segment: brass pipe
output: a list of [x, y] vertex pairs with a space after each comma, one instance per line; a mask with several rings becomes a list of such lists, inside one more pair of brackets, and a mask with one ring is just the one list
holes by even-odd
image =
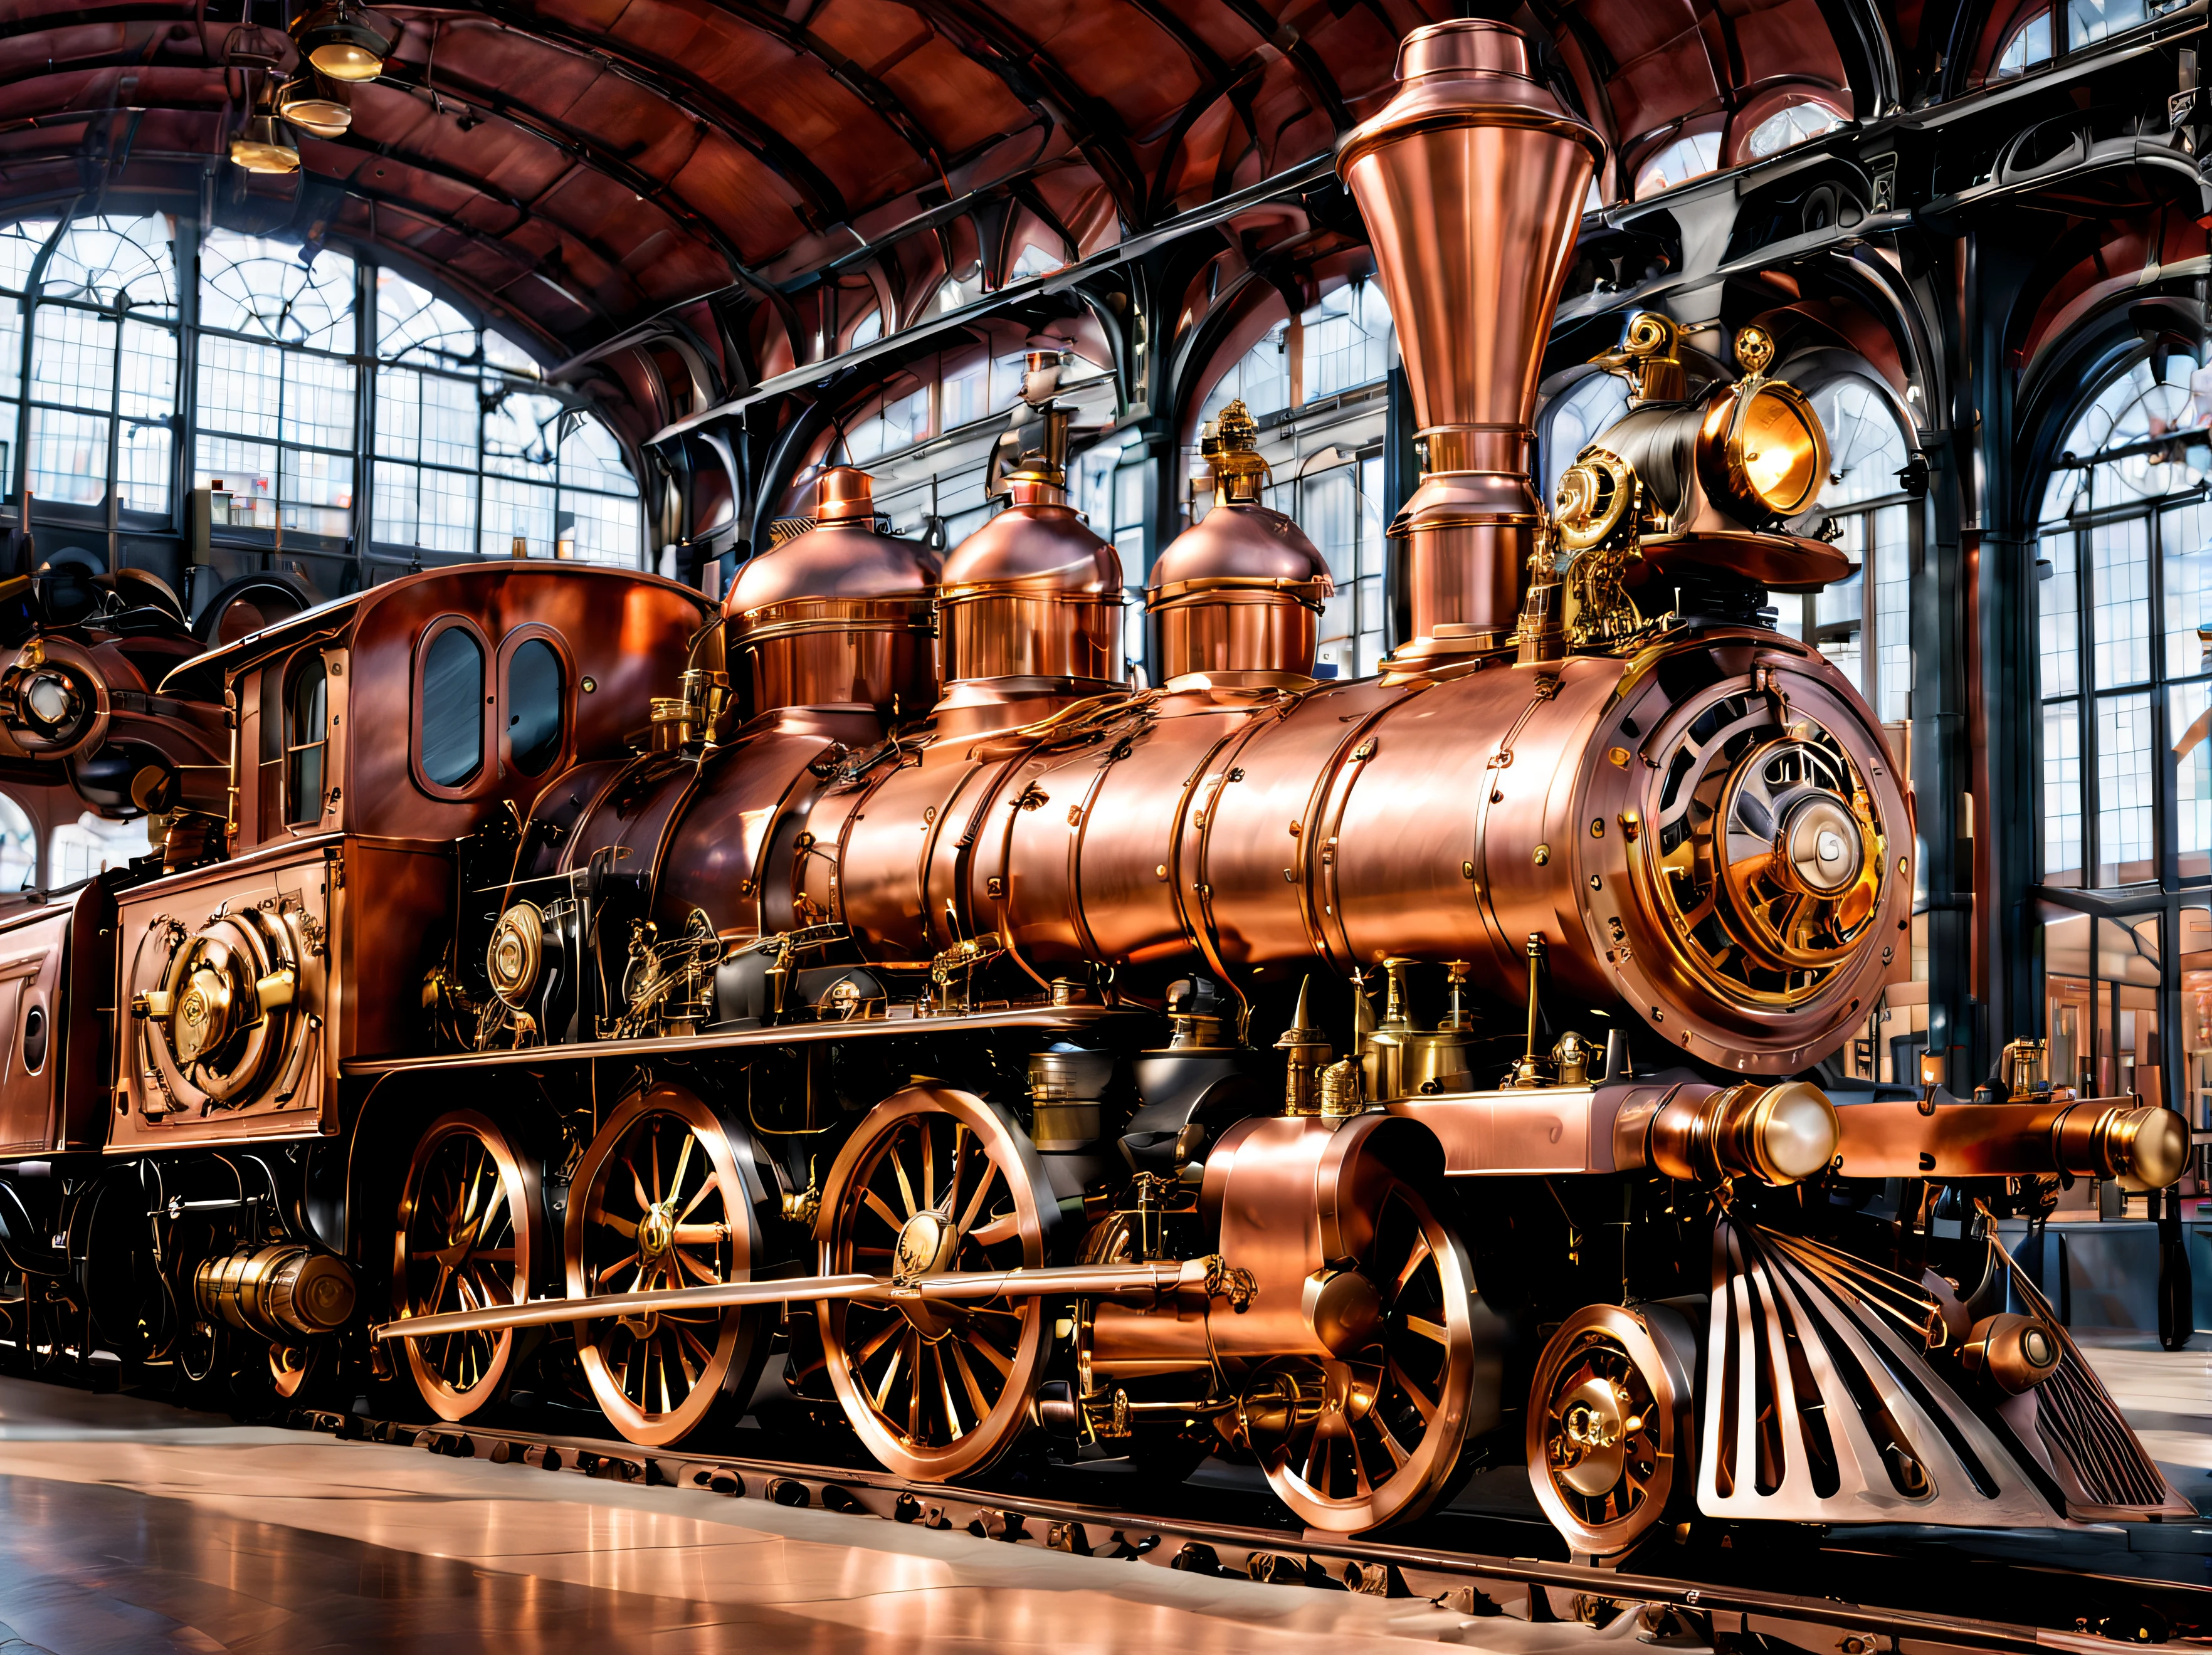
[[1849, 1177], [1957, 1178], [2056, 1173], [2070, 1176], [2113, 1179], [2132, 1191], [2163, 1188], [2178, 1178], [2187, 1156], [2190, 1134], [2182, 1115], [2164, 1107], [2142, 1107], [2133, 1096], [2010, 1104], [1945, 1104], [1929, 1109], [1916, 1102], [1868, 1103], [1840, 1110], [1839, 1170]]

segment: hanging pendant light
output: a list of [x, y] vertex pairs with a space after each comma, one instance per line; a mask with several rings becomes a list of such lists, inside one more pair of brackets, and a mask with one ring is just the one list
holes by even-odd
[[343, 82], [325, 82], [312, 73], [301, 73], [283, 83], [276, 93], [276, 112], [285, 121], [318, 136], [332, 139], [342, 136], [349, 130], [352, 119], [350, 88]]
[[367, 21], [362, 9], [350, 0], [331, 0], [312, 12], [297, 29], [295, 39], [311, 65], [321, 74], [338, 82], [360, 82], [374, 79], [382, 72], [384, 59], [392, 48], [392, 40]]
[[230, 161], [250, 173], [266, 174], [288, 174], [300, 170], [301, 160], [290, 130], [276, 113], [276, 101], [274, 87], [270, 84], [256, 101], [253, 110], [229, 145]]

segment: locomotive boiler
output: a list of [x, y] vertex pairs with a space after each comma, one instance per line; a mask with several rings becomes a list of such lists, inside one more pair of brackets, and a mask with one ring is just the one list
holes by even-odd
[[1396, 97], [1340, 149], [1398, 329], [1427, 470], [1395, 524], [1412, 632], [1374, 678], [1312, 676], [1326, 561], [1262, 496], [1249, 415], [1233, 403], [1205, 433], [1213, 500], [1155, 567], [1159, 687], [1124, 674], [1119, 561], [1066, 500], [1069, 411], [1039, 393], [991, 522], [944, 557], [886, 533], [863, 472], [826, 470], [810, 519], [743, 568], [720, 610], [655, 578], [525, 563], [414, 574], [183, 664], [163, 692], [226, 710], [230, 791], [169, 858], [12, 921], [0, 1228], [15, 1349], [286, 1393], [368, 1376], [453, 1422], [520, 1404], [591, 1406], [634, 1443], [673, 1445], [753, 1403], [813, 1421], [913, 1478], [976, 1476], [1010, 1454], [1115, 1455], [1170, 1482], [1212, 1453], [1249, 1460], [1308, 1526], [1357, 1533], [1418, 1518], [1478, 1464], [1518, 1458], [1575, 1552], [1613, 1556], [1685, 1520], [2025, 1525], [2187, 1512], [1993, 1231], [1999, 1213], [2045, 1208], [2063, 1177], [2170, 1183], [2187, 1137], [2175, 1114], [2051, 1087], [2023, 1047], [1995, 1102], [1854, 1100], [1822, 1066], [1907, 971], [1913, 844], [1909, 796], [1869, 710], [1818, 651], [1771, 629], [1762, 594], [1847, 572], [1832, 547], [1794, 533], [1827, 466], [1824, 434], [1755, 327], [1737, 334], [1737, 378], [1693, 375], [1671, 322], [1639, 317], [1607, 365], [1633, 382], [1632, 412], [1575, 459], [1548, 510], [1527, 480], [1538, 364], [1601, 140], [1534, 78], [1515, 30], [1462, 20], [1407, 37]]

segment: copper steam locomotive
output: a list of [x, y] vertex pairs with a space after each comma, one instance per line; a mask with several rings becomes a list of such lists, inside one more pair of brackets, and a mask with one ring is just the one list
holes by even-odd
[[1372, 678], [1313, 676], [1327, 563], [1260, 494], [1266, 476], [1241, 405], [1206, 428], [1213, 504], [1153, 570], [1158, 688], [1124, 672], [1122, 571], [1065, 494], [1069, 413], [1046, 392], [1021, 408], [1003, 511], [945, 556], [884, 532], [865, 473], [831, 468], [799, 530], [744, 566], [721, 606], [659, 578], [524, 560], [410, 574], [203, 652], [156, 594], [125, 585], [65, 625], [14, 582], [15, 651], [0, 678], [0, 759], [166, 823], [161, 852], [0, 919], [0, 1347], [20, 1363], [108, 1361], [131, 1382], [250, 1397], [388, 1388], [456, 1422], [528, 1393], [596, 1408], [630, 1442], [670, 1446], [767, 1397], [919, 1480], [977, 1475], [1012, 1452], [1124, 1456], [1156, 1480], [1237, 1457], [1314, 1530], [1368, 1532], [1419, 1516], [1474, 1465], [1524, 1455], [1539, 1500], [1577, 1555], [1610, 1556], [1685, 1520], [2039, 1525], [2187, 1512], [1993, 1230], [2075, 1176], [2166, 1185], [2186, 1142], [2172, 1113], [2052, 1088], [2021, 1046], [1992, 1102], [1847, 1096], [1823, 1066], [1908, 969], [1915, 840], [1906, 785], [1867, 706], [1817, 650], [1774, 630], [1763, 594], [1847, 573], [1832, 545], [1800, 534], [1830, 464], [1820, 420], [1747, 326], [1730, 373], [1652, 313], [1604, 361], [1632, 384], [1631, 412], [1573, 460], [1547, 508], [1528, 481], [1537, 373], [1601, 141], [1535, 79], [1513, 29], [1462, 20], [1407, 37], [1395, 99], [1340, 147], [1399, 336], [1425, 470], [1393, 527], [1409, 634]]

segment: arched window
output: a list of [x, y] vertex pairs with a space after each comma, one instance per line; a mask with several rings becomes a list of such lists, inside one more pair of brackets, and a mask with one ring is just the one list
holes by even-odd
[[[2212, 1088], [2212, 685], [2203, 628], [2212, 627], [2211, 373], [2185, 355], [2136, 361], [2100, 387], [2072, 422], [2040, 500], [2035, 586], [2040, 791], [2039, 872], [2043, 884], [2046, 1023], [2054, 1075], [2106, 1094], [2136, 1088], [2149, 1100], [2185, 1101], [2200, 1123]], [[2163, 1033], [2177, 1028], [2179, 1039], [2169, 1054]]]
[[1717, 130], [1680, 136], [1660, 149], [1639, 167], [1632, 193], [1634, 200], [1642, 201], [1720, 168], [1721, 134]]
[[1835, 130], [1844, 124], [1842, 117], [1830, 106], [1809, 98], [1785, 105], [1760, 120], [1744, 139], [1745, 153], [1753, 159], [1762, 158]]
[[510, 758], [516, 770], [528, 776], [540, 775], [561, 752], [564, 733], [564, 684], [561, 658], [551, 644], [542, 637], [531, 637], [516, 646], [508, 658], [506, 691], [503, 702]]
[[2018, 77], [2029, 69], [2050, 62], [2053, 55], [2051, 15], [2048, 9], [2035, 11], [2015, 24], [1992, 63], [1990, 79], [1998, 80]]
[[1831, 443], [1831, 470], [1815, 508], [1799, 526], [1801, 531], [1826, 531], [1859, 567], [1856, 573], [1814, 594], [1776, 596], [1782, 631], [1814, 643], [1861, 691], [1881, 721], [1896, 725], [1909, 718], [1912, 671], [1910, 595], [1913, 512], [1902, 476], [1911, 457], [1906, 436], [1887, 393], [1870, 379], [1845, 373], [1809, 391]]

